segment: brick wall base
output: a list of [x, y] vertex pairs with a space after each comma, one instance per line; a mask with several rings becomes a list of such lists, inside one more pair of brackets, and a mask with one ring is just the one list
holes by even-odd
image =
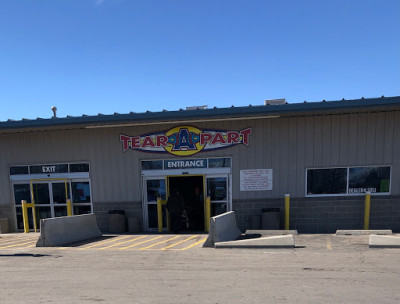
[[[124, 210], [126, 217], [126, 226], [128, 217], [134, 217], [138, 218], [139, 222], [140, 230], [143, 231], [142, 218], [143, 220], [142, 211], [142, 201], [139, 202], [122, 202], [114, 203], [116, 202], [103, 203], [99, 203], [93, 202], [93, 206], [99, 228], [103, 232], [108, 232], [108, 211], [113, 210]], [[126, 227], [126, 231], [128, 231], [128, 227]]]
[[[364, 197], [338, 197], [336, 198], [291, 198], [290, 203], [290, 229], [297, 229], [299, 233], [334, 233], [339, 229], [363, 229], [364, 217]], [[388, 196], [371, 196], [370, 224], [370, 229], [390, 229], [394, 232], [400, 232], [400, 197]], [[261, 216], [263, 208], [280, 208], [280, 229], [284, 229], [284, 198], [280, 199], [244, 201], [239, 200], [233, 201], [233, 209], [236, 213], [238, 226], [243, 231], [250, 229], [257, 229], [251, 226], [259, 223], [254, 220], [255, 216]]]

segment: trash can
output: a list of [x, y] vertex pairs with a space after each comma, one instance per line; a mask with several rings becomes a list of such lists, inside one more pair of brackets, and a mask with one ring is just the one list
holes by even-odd
[[265, 230], [279, 230], [280, 226], [280, 208], [265, 208], [263, 209], [262, 210], [262, 229]]
[[108, 231], [111, 233], [122, 233], [126, 232], [125, 214], [125, 210], [110, 210], [108, 213], [108, 217], [109, 227]]
[[9, 227], [9, 219], [7, 218], [1, 218], [0, 221], [0, 233], [8, 233], [10, 232]]

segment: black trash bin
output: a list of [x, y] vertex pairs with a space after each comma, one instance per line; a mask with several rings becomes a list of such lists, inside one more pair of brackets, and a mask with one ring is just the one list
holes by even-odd
[[108, 213], [108, 217], [109, 227], [108, 231], [111, 233], [122, 233], [126, 232], [125, 214], [125, 210], [110, 210]]
[[280, 226], [280, 208], [265, 208], [263, 209], [262, 210], [262, 229], [265, 230], [279, 230]]

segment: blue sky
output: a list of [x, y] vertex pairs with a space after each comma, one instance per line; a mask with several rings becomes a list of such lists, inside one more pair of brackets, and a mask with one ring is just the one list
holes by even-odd
[[51, 106], [58, 106], [58, 117], [87, 115], [169, 110], [176, 110], [187, 106], [204, 105], [221, 107], [259, 105], [266, 99], [285, 98], [290, 103], [308, 101], [347, 99], [400, 95], [400, 1], [396, 0], [239, 0], [0, 0], [0, 120], [43, 117], [52, 117]]

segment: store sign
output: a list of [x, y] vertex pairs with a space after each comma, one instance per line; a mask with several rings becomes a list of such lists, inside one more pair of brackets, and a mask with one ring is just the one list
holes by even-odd
[[259, 191], [272, 190], [273, 180], [273, 169], [254, 169], [252, 170], [240, 170], [240, 191]]
[[249, 147], [249, 139], [252, 132], [252, 128], [248, 128], [238, 131], [203, 130], [190, 126], [179, 126], [164, 132], [149, 134], [138, 136], [129, 136], [120, 134], [120, 140], [122, 143], [124, 153], [125, 152], [130, 149], [140, 151], [158, 153], [168, 153], [179, 156], [189, 156], [197, 153], [201, 151], [207, 151], [231, 147], [235, 145], [243, 144]]
[[188, 159], [190, 160], [164, 160], [164, 168], [167, 169], [173, 169], [192, 168], [207, 168], [207, 159], [198, 159], [192, 160]]

